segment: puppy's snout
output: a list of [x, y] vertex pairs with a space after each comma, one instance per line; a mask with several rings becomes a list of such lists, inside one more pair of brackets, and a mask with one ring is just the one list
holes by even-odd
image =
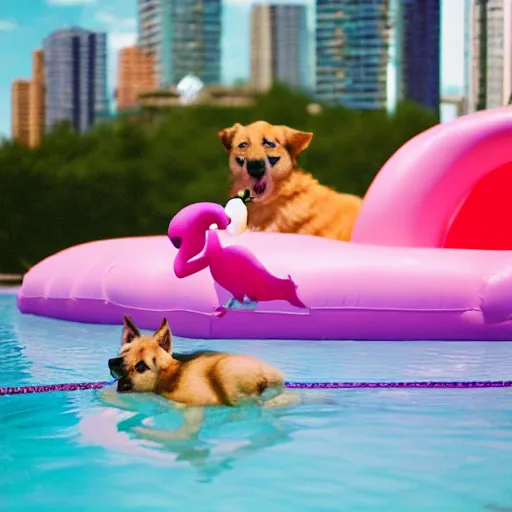
[[258, 180], [262, 178], [266, 171], [266, 164], [265, 160], [247, 160], [247, 171], [250, 176]]
[[118, 379], [123, 377], [125, 374], [124, 366], [124, 362], [122, 357], [116, 357], [118, 358], [113, 358], [108, 360], [108, 365], [111, 375], [114, 379]]
[[122, 392], [131, 392], [133, 389], [132, 383], [130, 379], [127, 376], [120, 378], [117, 383], [117, 391], [121, 393]]

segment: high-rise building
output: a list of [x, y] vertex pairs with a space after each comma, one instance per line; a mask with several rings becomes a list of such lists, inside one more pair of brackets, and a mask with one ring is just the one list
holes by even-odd
[[158, 86], [155, 73], [155, 59], [152, 53], [137, 46], [120, 49], [119, 56], [118, 74], [116, 95], [117, 101], [117, 109], [119, 110], [135, 108], [138, 103], [138, 96], [143, 93], [155, 90]]
[[504, 106], [510, 102], [512, 93], [512, 0], [471, 0], [467, 6], [468, 29], [466, 35], [466, 74], [468, 96], [468, 112]]
[[138, 45], [155, 53], [157, 75], [160, 86], [176, 85], [185, 75], [192, 74], [198, 76], [205, 85], [219, 84], [221, 80], [221, 40], [222, 0], [139, 0], [138, 6], [139, 26]]
[[108, 105], [106, 53], [106, 35], [102, 33], [97, 33], [79, 28], [69, 28], [54, 32], [45, 39], [43, 44], [46, 88], [46, 125], [47, 129], [62, 121], [69, 121], [78, 132], [85, 132], [92, 126], [97, 119], [107, 115], [109, 109]]
[[263, 4], [253, 6], [251, 12], [251, 83], [253, 88], [258, 91], [266, 91], [275, 81], [298, 89], [306, 89], [309, 84], [309, 62], [307, 16], [306, 5], [279, 5]]
[[155, 74], [160, 78], [160, 65], [161, 29], [161, 14], [162, 0], [138, 0], [138, 46], [150, 52], [154, 55], [155, 63]]
[[251, 39], [250, 43], [251, 53], [251, 65], [250, 76], [252, 88], [257, 91], [264, 91], [268, 89], [272, 86], [273, 78], [272, 28], [271, 21], [270, 10], [268, 5], [253, 6], [251, 13]]
[[402, 53], [402, 77], [403, 97], [416, 102], [439, 113], [440, 95], [440, 0], [403, 0], [402, 13], [403, 33], [402, 42], [403, 46]]
[[197, 76], [206, 85], [220, 84], [221, 80], [221, 42], [222, 4], [221, 0], [162, 0], [162, 27], [161, 56], [161, 81], [163, 85], [171, 85], [176, 84], [185, 76], [189, 74]]
[[39, 145], [42, 139], [45, 129], [45, 95], [44, 72], [44, 54], [42, 50], [37, 50], [33, 52], [32, 79], [30, 83], [30, 99], [29, 122], [30, 129], [29, 142], [30, 146], [34, 147]]
[[25, 146], [29, 146], [30, 142], [30, 126], [29, 122], [30, 104], [30, 80], [17, 79], [12, 82], [11, 91], [11, 122], [12, 138], [16, 141]]
[[388, 68], [390, 39], [389, 0], [316, 0], [316, 92], [318, 99], [352, 108], [363, 109], [378, 109], [387, 107], [388, 99]]

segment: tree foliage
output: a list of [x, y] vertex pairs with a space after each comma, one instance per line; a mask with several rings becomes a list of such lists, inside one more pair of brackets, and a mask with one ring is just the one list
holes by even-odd
[[159, 114], [143, 112], [136, 118], [119, 118], [107, 124], [103, 123], [84, 135], [77, 134], [65, 123], [47, 135], [40, 147], [30, 150], [8, 141], [0, 147], [0, 272], [25, 271], [43, 258], [66, 247], [96, 239], [165, 233], [170, 219], [182, 206], [199, 201], [226, 202], [229, 179], [227, 157], [217, 137], [217, 131], [238, 122], [244, 124], [260, 119], [314, 132], [312, 144], [301, 158], [301, 165], [325, 184], [342, 191], [364, 194], [379, 168], [406, 141], [437, 122], [435, 115], [414, 104], [402, 104], [392, 117], [383, 112], [360, 112], [337, 107], [324, 107], [318, 115], [308, 115], [307, 107], [311, 100], [277, 85], [268, 95], [259, 96], [252, 107], [228, 108], [206, 106], [176, 107]]

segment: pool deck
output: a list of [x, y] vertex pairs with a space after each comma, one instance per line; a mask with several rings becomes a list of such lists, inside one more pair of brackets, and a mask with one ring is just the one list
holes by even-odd
[[23, 279], [23, 275], [19, 274], [1, 274], [0, 272], [0, 286], [6, 285], [21, 284], [21, 283]]

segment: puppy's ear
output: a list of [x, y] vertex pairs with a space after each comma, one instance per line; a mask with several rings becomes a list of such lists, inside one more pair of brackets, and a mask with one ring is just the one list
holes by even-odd
[[297, 130], [284, 126], [283, 131], [285, 140], [285, 144], [292, 158], [297, 158], [301, 152], [308, 148], [314, 134], [310, 132], [305, 132]]
[[239, 123], [235, 123], [232, 127], [223, 129], [217, 133], [225, 150], [228, 152], [232, 149], [232, 143], [233, 139], [237, 132], [243, 126]]
[[124, 326], [122, 336], [122, 345], [132, 342], [134, 338], [140, 337], [140, 332], [135, 324], [133, 320], [130, 316], [124, 316]]
[[166, 318], [164, 318], [161, 325], [154, 335], [154, 339], [156, 339], [161, 348], [163, 348], [166, 352], [170, 353], [172, 344], [172, 334], [168, 322]]

